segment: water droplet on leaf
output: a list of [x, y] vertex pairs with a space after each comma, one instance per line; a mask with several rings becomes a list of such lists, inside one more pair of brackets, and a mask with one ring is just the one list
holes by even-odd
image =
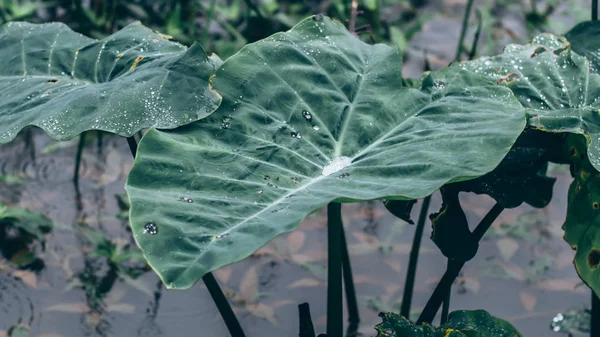
[[144, 233], [155, 235], [158, 233], [158, 229], [156, 224], [152, 222], [151, 222], [144, 224]]

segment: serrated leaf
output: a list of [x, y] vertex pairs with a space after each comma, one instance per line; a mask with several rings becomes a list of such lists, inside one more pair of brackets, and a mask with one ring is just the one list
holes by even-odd
[[509, 322], [492, 316], [487, 312], [483, 310], [460, 310], [449, 313], [448, 321], [438, 328], [426, 324], [418, 326], [411, 323], [405, 318], [399, 315], [391, 313], [382, 313], [379, 315], [383, 321], [374, 327], [378, 332], [377, 337], [523, 337]]
[[85, 130], [103, 130], [127, 137], [144, 128], [154, 127], [169, 129], [203, 118], [217, 108], [220, 102], [218, 94], [210, 90], [208, 80], [216, 67], [198, 43], [189, 48], [165, 39], [163, 35], [154, 32], [138, 23], [133, 23], [103, 40], [95, 40], [74, 32], [62, 23], [34, 24], [22, 22], [10, 22], [0, 28], [0, 143], [6, 143], [12, 140], [20, 130], [31, 125], [41, 127], [55, 140], [69, 140]]
[[508, 90], [472, 72], [454, 69], [428, 74], [420, 89], [402, 87], [401, 54], [397, 47], [365, 44], [348, 32], [340, 22], [317, 16], [304, 20], [291, 30], [249, 45], [223, 63], [212, 80], [212, 86], [225, 98], [222, 106], [208, 118], [173, 131], [148, 131], [142, 139], [126, 188], [132, 203], [130, 218], [134, 236], [154, 269], [170, 288], [188, 288], [207, 272], [246, 257], [279, 234], [293, 230], [307, 215], [332, 201], [421, 198], [430, 194], [446, 183], [477, 177], [492, 170], [506, 154], [524, 127], [523, 109]]
[[567, 132], [586, 135], [588, 144], [587, 154], [596, 169], [600, 169], [600, 98], [597, 93], [600, 92], [600, 75], [590, 72], [589, 61], [573, 52], [565, 38], [549, 34], [543, 34], [536, 37], [527, 45], [508, 45], [503, 54], [491, 57], [483, 57], [473, 61], [461, 62], [455, 65], [460, 68], [467, 69], [486, 75], [512, 90], [523, 106], [527, 109], [529, 126], [543, 131], [559, 133]]

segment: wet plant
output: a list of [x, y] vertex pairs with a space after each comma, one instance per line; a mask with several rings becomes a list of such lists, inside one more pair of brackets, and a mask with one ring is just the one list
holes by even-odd
[[[520, 336], [513, 326], [483, 311], [451, 311], [450, 290], [462, 267], [477, 254], [479, 242], [503, 210], [526, 203], [540, 209], [551, 201], [554, 179], [546, 175], [548, 162], [568, 164], [574, 180], [569, 191], [568, 214], [564, 224], [566, 242], [577, 251], [574, 262], [579, 276], [596, 294], [600, 293], [600, 188], [600, 93], [598, 21], [583, 22], [563, 36], [544, 34], [534, 37], [528, 45], [508, 45], [502, 54], [457, 63], [414, 79], [402, 79], [402, 54], [398, 47], [364, 43], [338, 21], [316, 14], [285, 31], [248, 45], [224, 61], [215, 55], [208, 56], [198, 43], [187, 48], [135, 23], [101, 41], [85, 38], [58, 24], [8, 23], [0, 29], [0, 142], [9, 142], [26, 126], [42, 127], [55, 140], [67, 140], [92, 129], [110, 132], [127, 138], [135, 161], [126, 183], [131, 231], [146, 260], [169, 289], [186, 289], [203, 279], [233, 336], [245, 335], [211, 271], [245, 258], [278, 235], [293, 230], [309, 213], [327, 206], [328, 252], [327, 337], [344, 336], [342, 306], [345, 287], [350, 323], [346, 333], [356, 334], [359, 319], [342, 216], [342, 203], [384, 199], [386, 208], [407, 222], [416, 199], [423, 199], [400, 314], [383, 313], [377, 336]], [[438, 190], [443, 196], [442, 208], [430, 216], [433, 227], [432, 239], [447, 259], [447, 269], [415, 324], [408, 320], [420, 242], [432, 194]], [[472, 232], [458, 197], [463, 192], [490, 195], [496, 202]], [[300, 306], [302, 336], [315, 335], [307, 305]], [[112, 261], [120, 256], [108, 242], [95, 253]], [[429, 324], [443, 305], [442, 323], [438, 329]], [[148, 129], [138, 145], [134, 135], [142, 129]], [[598, 317], [598, 304], [595, 296], [591, 317]], [[462, 56], [462, 37], [456, 57]]]

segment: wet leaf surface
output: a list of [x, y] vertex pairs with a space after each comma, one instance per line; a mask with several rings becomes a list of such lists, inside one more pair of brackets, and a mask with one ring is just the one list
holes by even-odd
[[171, 129], [204, 117], [215, 110], [220, 102], [220, 97], [209, 89], [208, 80], [216, 67], [198, 43], [189, 48], [168, 40], [162, 35], [154, 32], [138, 23], [131, 24], [114, 34], [101, 40], [90, 39], [72, 31], [62, 23], [32, 24], [24, 22], [11, 22], [0, 27], [0, 144], [9, 142], [24, 128], [31, 125], [41, 128], [56, 140], [68, 140], [85, 131], [92, 130], [102, 130], [128, 137], [144, 128], [153, 127]]
[[[244, 258], [281, 233], [293, 230], [307, 215], [332, 201], [351, 201], [390, 198], [403, 199], [420, 198], [430, 194], [447, 182], [472, 178], [491, 171], [507, 153], [524, 126], [523, 110], [510, 92], [481, 76], [454, 68], [428, 75], [419, 89], [401, 87], [401, 56], [398, 48], [363, 44], [338, 23], [328, 18], [318, 22], [309, 17], [288, 32], [278, 34], [246, 47], [224, 63], [212, 80], [212, 85], [225, 99], [219, 110], [206, 119], [171, 132], [149, 130], [140, 143], [138, 154], [126, 186], [132, 205], [130, 216], [134, 236], [154, 269], [170, 288], [188, 288], [207, 272]], [[157, 224], [158, 235], [143, 233], [147, 223]], [[181, 202], [182, 197], [194, 202]]]

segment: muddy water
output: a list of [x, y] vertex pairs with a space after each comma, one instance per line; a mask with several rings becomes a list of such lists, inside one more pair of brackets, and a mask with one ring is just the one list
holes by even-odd
[[[0, 148], [0, 174], [22, 178], [22, 184], [0, 183], [0, 201], [37, 210], [51, 218], [56, 226], [47, 236], [45, 249], [38, 245], [35, 250], [44, 265], [38, 272], [4, 265], [0, 271], [0, 336], [14, 324], [21, 323], [31, 326], [31, 336], [226, 336], [227, 332], [207, 291], [201, 283], [186, 291], [167, 291], [152, 272], [134, 258], [115, 266], [108, 263], [108, 258], [95, 254], [89, 233], [100, 234], [119, 247], [131, 245], [133, 240], [115, 196], [124, 192], [123, 185], [132, 161], [126, 142], [121, 138], [105, 135], [99, 148], [95, 135], [90, 136], [83, 155], [79, 196], [72, 182], [76, 142], [56, 144], [37, 129], [20, 136], [16, 141]], [[554, 173], [558, 178], [552, 205], [540, 211], [524, 206], [504, 213], [484, 241], [476, 258], [468, 263], [453, 289], [451, 309], [483, 308], [514, 323], [527, 336], [547, 336], [555, 334], [548, 329], [552, 317], [566, 309], [588, 306], [590, 294], [577, 277], [571, 263], [573, 252], [562, 240], [560, 226], [566, 210], [566, 191], [570, 179], [562, 167]], [[324, 331], [326, 289], [325, 285], [326, 241], [325, 214], [321, 211], [308, 217], [296, 232], [279, 237], [248, 259], [222, 269], [215, 273], [229, 296], [248, 336], [292, 336], [297, 334], [297, 303], [309, 302], [317, 331]], [[378, 322], [377, 312], [381, 310], [398, 310], [414, 228], [388, 214], [379, 201], [342, 206], [361, 310], [361, 332], [366, 336], [374, 335], [373, 325]], [[422, 307], [445, 269], [445, 259], [429, 239], [430, 226], [428, 223], [423, 243], [413, 303], [416, 311]], [[494, 203], [487, 197], [463, 194], [461, 198], [471, 222], [476, 223]], [[436, 193], [430, 211], [437, 210], [441, 201]], [[417, 217], [418, 204], [412, 216]]]

